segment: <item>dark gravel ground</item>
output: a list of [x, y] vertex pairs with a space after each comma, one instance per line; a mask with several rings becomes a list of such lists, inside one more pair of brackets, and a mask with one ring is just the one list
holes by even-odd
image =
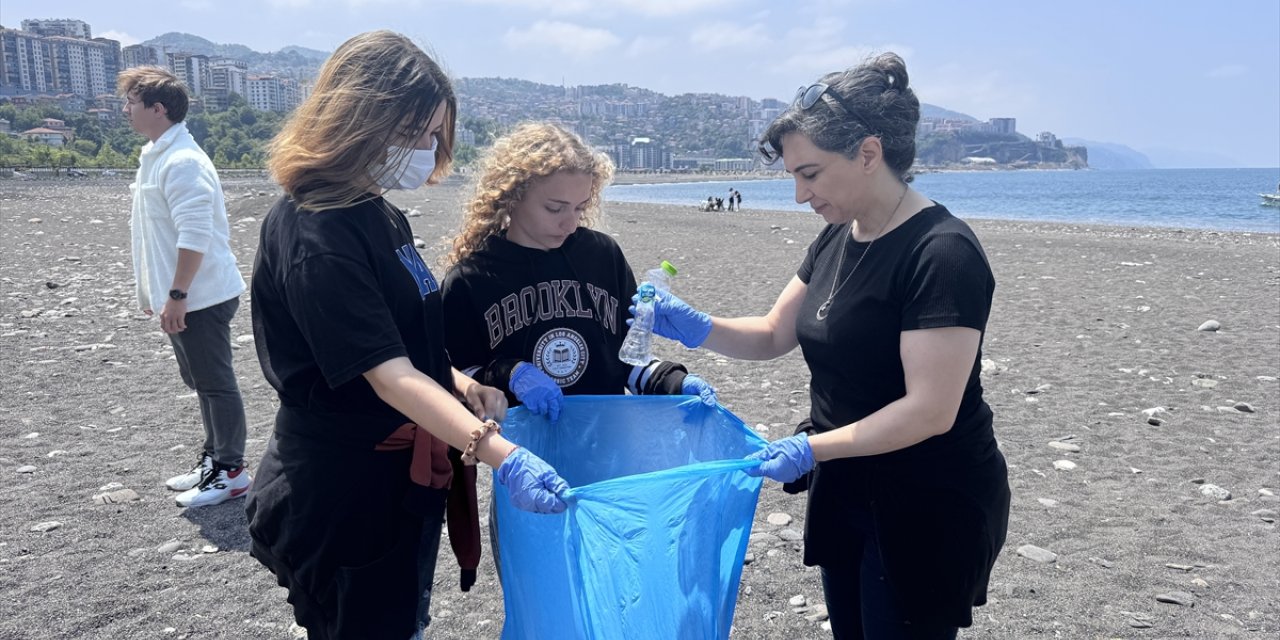
[[[1000, 284], [986, 342], [984, 383], [1011, 471], [1014, 501], [1009, 539], [995, 571], [989, 600], [965, 638], [1275, 638], [1280, 627], [1280, 541], [1275, 522], [1280, 486], [1280, 304], [1280, 242], [1271, 235], [976, 221]], [[197, 402], [180, 381], [166, 338], [134, 307], [129, 249], [129, 192], [124, 182], [0, 182], [0, 301], [0, 638], [296, 638], [284, 592], [250, 556], [241, 501], [187, 512], [176, 508], [162, 480], [189, 466], [199, 436]], [[666, 258], [681, 267], [677, 292], [717, 316], [763, 313], [793, 274], [821, 221], [803, 214], [760, 212], [703, 214], [685, 208], [609, 203], [603, 228], [617, 237], [640, 272]], [[743, 571], [733, 635], [740, 638], [829, 638], [812, 610], [796, 612], [791, 597], [822, 603], [818, 573], [801, 565], [800, 545], [778, 537], [783, 529], [803, 530], [804, 502], [767, 482], [757, 513], [751, 563]], [[787, 435], [808, 410], [805, 369], [798, 353], [767, 363], [744, 363], [665, 344], [662, 352], [714, 382], [724, 404], [771, 439]], [[486, 553], [477, 586], [469, 593], [457, 592], [454, 565], [446, 550], [437, 577], [435, 638], [495, 638], [502, 626], [501, 592]], [[227, 181], [233, 240], [244, 273], [249, 276], [260, 221], [278, 192], [266, 182]], [[457, 222], [457, 183], [396, 196], [423, 214], [411, 220], [432, 266]], [[249, 460], [259, 458], [271, 429], [275, 396], [262, 379], [248, 337], [235, 354], [250, 423]], [[91, 499], [113, 483], [138, 493], [140, 500], [104, 506]], [[1058, 554], [1055, 562], [1038, 562], [1016, 553], [1027, 544]], [[233, 328], [234, 336], [250, 336], [247, 296]], [[1233, 494], [1226, 502], [1203, 495], [1203, 484], [1219, 485]], [[785, 527], [765, 521], [774, 512], [794, 517]], [[1222, 323], [1217, 333], [1195, 330], [1208, 318]], [[1149, 424], [1144, 410], [1159, 408], [1160, 426]], [[31, 528], [50, 520], [62, 524], [46, 533]], [[1054, 468], [1061, 459], [1078, 465], [1069, 471]], [[1171, 593], [1184, 604], [1157, 601]]]

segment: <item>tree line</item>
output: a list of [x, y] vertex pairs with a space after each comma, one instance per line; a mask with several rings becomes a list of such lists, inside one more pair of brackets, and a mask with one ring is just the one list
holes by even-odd
[[[94, 114], [64, 111], [55, 105], [16, 106], [4, 103], [0, 108], [0, 118], [9, 120], [11, 130], [18, 133], [41, 126], [45, 118], [61, 119], [74, 133], [74, 139], [61, 148], [12, 136], [0, 136], [0, 167], [69, 169], [74, 168], [106, 168], [131, 170], [137, 167], [139, 150], [148, 141], [132, 130], [122, 115], [108, 121], [101, 120]], [[240, 95], [232, 94], [229, 107], [222, 111], [189, 113], [185, 121], [192, 135], [219, 168], [260, 168], [264, 166], [266, 144], [279, 131], [283, 118], [282, 114], [253, 110]]]
[[[109, 121], [99, 120], [96, 115], [82, 112], [65, 112], [55, 104], [18, 107], [7, 103], [0, 106], [0, 117], [10, 122], [11, 131], [18, 133], [41, 126], [45, 118], [61, 119], [75, 134], [74, 140], [60, 148], [19, 137], [0, 135], [0, 168], [47, 168], [56, 170], [82, 168], [122, 169], [133, 170], [138, 166], [138, 154], [147, 140], [132, 130], [122, 115]], [[223, 169], [259, 169], [265, 167], [267, 144], [278, 132], [287, 116], [281, 113], [253, 110], [238, 94], [233, 94], [226, 110], [189, 113], [186, 119], [188, 129], [216, 166]], [[477, 146], [488, 146], [501, 132], [497, 121], [464, 117], [459, 124], [476, 132]], [[462, 166], [474, 162], [479, 153], [471, 145], [458, 145], [455, 149], [455, 162]]]

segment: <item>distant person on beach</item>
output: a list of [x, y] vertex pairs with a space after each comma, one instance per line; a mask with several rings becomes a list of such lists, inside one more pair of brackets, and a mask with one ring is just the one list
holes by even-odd
[[[527, 123], [498, 140], [480, 166], [472, 198], [465, 206], [462, 226], [445, 261], [450, 265], [442, 287], [447, 347], [455, 365], [480, 382], [502, 389], [508, 400], [556, 422], [566, 394], [684, 394], [698, 396], [710, 406], [718, 401], [713, 387], [679, 363], [655, 360], [642, 367], [626, 364], [617, 357], [627, 330], [627, 296], [637, 288], [633, 270], [613, 237], [590, 228], [599, 217], [600, 194], [613, 177], [613, 165], [606, 155], [594, 152], [581, 138], [553, 124]], [[497, 549], [491, 514], [491, 535], [496, 562]]]
[[312, 95], [299, 106], [270, 145], [269, 170], [285, 191], [263, 221], [252, 286], [254, 332], [261, 368], [281, 400], [274, 429], [246, 508], [253, 555], [274, 573], [309, 638], [407, 638], [420, 632], [422, 577], [418, 572], [420, 555], [434, 559], [454, 470], [448, 448], [461, 450], [460, 462], [493, 465], [517, 508], [540, 512], [563, 512], [566, 484], [545, 462], [501, 437], [497, 423], [508, 407], [501, 390], [480, 384], [453, 368], [445, 351], [440, 287], [417, 252], [407, 216], [383, 197], [388, 190], [413, 189], [445, 177], [451, 164], [457, 108], [454, 91], [441, 68], [406, 37], [386, 30], [360, 34], [340, 45], [321, 68]]
[[740, 192], [735, 189], [733, 193], [733, 196], [735, 200], [735, 206], [736, 210], [741, 211], [742, 196]]
[[798, 91], [793, 104], [764, 132], [761, 154], [770, 162], [782, 157], [795, 182], [797, 203], [807, 203], [828, 223], [811, 245], [797, 273], [764, 317], [710, 318], [669, 293], [658, 297], [656, 333], [740, 359], [774, 359], [800, 346], [811, 375], [811, 414], [795, 435], [775, 442], [751, 457], [762, 463], [748, 472], [809, 490], [804, 563], [819, 566], [835, 638], [955, 638], [958, 628], [972, 625], [972, 608], [985, 603], [990, 572], [1006, 537], [1010, 500], [1006, 465], [993, 433], [991, 409], [983, 399], [979, 376], [981, 349], [995, 285], [984, 251], [969, 226], [909, 186], [919, 108], [902, 59], [889, 52], [846, 71], [832, 73]]
[[150, 141], [142, 147], [133, 192], [131, 223], [133, 259], [138, 302], [148, 317], [158, 312], [162, 330], [169, 336], [183, 382], [196, 392], [205, 436], [194, 465], [188, 472], [167, 479], [166, 487], [179, 492], [175, 501], [182, 507], [211, 506], [245, 495], [253, 481], [244, 463], [247, 430], [244, 406], [233, 366], [230, 325], [246, 286], [230, 247], [228, 220], [221, 183], [214, 165], [189, 132], [184, 121], [190, 102], [185, 87], [170, 71], [152, 65], [127, 69], [117, 76], [117, 89], [125, 99], [123, 111], [132, 128]]
[[729, 187], [729, 190], [727, 200], [727, 211], [734, 211], [734, 205], [735, 203], [734, 196], [735, 190]]
[[712, 211], [715, 205], [713, 196], [708, 196], [707, 200], [704, 206], [703, 211]]

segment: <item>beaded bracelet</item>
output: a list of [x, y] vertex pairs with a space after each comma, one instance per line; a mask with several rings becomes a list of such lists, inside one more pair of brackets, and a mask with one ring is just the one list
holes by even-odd
[[474, 466], [477, 462], [475, 451], [478, 445], [479, 441], [493, 433], [501, 433], [501, 426], [495, 421], [491, 419], [485, 421], [481, 426], [471, 433], [470, 437], [470, 441], [466, 447], [462, 452], [461, 459], [464, 464], [470, 466]]

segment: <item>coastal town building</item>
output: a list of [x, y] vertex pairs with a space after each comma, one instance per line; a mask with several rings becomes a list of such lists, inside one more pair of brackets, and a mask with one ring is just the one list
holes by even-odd
[[85, 39], [92, 39], [91, 29], [88, 23], [75, 19], [26, 19], [21, 22], [22, 30], [42, 36], [55, 36]]
[[62, 21], [68, 24], [45, 24], [53, 21], [24, 21], [24, 26], [34, 22], [39, 26], [41, 32], [0, 28], [0, 95], [68, 93], [87, 98], [114, 89], [115, 77], [119, 71], [120, 47], [118, 41], [102, 38], [92, 39], [62, 35], [44, 35], [68, 33], [90, 33], [87, 24], [82, 29], [72, 23], [80, 21]]
[[167, 62], [167, 58], [165, 58], [158, 48], [146, 45], [138, 44], [122, 47], [121, 54], [121, 68], [125, 69], [139, 66], [150, 65], [161, 65], [163, 60]]

